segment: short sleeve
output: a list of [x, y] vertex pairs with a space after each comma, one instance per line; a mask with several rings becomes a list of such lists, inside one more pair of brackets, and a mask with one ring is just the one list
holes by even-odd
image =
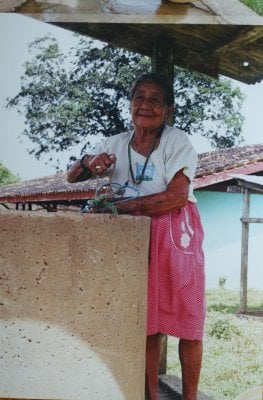
[[165, 168], [165, 175], [167, 180], [167, 184], [172, 180], [174, 176], [179, 170], [183, 170], [183, 173], [192, 181], [195, 175], [198, 158], [197, 154], [186, 133], [178, 129], [174, 128], [170, 130], [165, 138], [164, 160]]

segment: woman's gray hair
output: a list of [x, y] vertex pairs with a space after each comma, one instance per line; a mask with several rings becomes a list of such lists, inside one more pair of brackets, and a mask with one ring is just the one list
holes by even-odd
[[137, 89], [140, 84], [147, 83], [154, 84], [160, 86], [164, 93], [164, 97], [165, 105], [167, 106], [174, 105], [174, 93], [172, 85], [169, 84], [167, 80], [163, 75], [154, 73], [145, 73], [138, 77], [134, 82], [129, 93], [129, 99], [131, 102]]

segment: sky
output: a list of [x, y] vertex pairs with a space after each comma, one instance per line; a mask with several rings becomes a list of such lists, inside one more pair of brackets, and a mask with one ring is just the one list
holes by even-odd
[[[0, 13], [0, 52], [1, 56], [0, 69], [0, 119], [1, 123], [0, 136], [0, 163], [4, 164], [14, 175], [18, 175], [23, 180], [32, 179], [50, 175], [56, 173], [55, 166], [45, 159], [36, 160], [35, 157], [28, 153], [27, 148], [32, 148], [32, 143], [23, 135], [21, 140], [19, 138], [25, 127], [23, 117], [19, 115], [16, 110], [5, 109], [6, 99], [14, 97], [19, 92], [20, 84], [20, 79], [24, 71], [23, 64], [29, 59], [28, 48], [28, 44], [33, 41], [36, 37], [41, 37], [50, 32], [58, 40], [60, 45], [64, 48], [70, 47], [75, 41], [72, 32], [17, 14]], [[246, 97], [242, 110], [242, 114], [245, 118], [242, 133], [245, 139], [244, 145], [249, 144], [256, 144], [263, 143], [263, 114], [262, 110], [263, 98], [263, 80], [260, 84], [248, 85], [233, 80], [234, 85], [239, 86]], [[198, 153], [211, 150], [206, 140], [201, 137], [200, 138], [190, 137]], [[61, 170], [66, 169], [70, 154], [69, 152], [65, 152], [60, 156], [61, 166]]]

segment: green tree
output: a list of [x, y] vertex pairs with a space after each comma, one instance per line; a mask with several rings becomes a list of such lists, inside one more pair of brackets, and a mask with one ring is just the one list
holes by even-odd
[[[127, 97], [131, 82], [141, 73], [150, 71], [151, 67], [149, 58], [85, 38], [80, 36], [77, 44], [66, 55], [60, 51], [57, 41], [49, 35], [36, 40], [30, 44], [31, 60], [25, 63], [25, 72], [21, 79], [21, 91], [13, 98], [8, 100], [8, 107], [16, 107], [18, 111], [25, 116], [26, 129], [23, 133], [31, 140], [35, 147], [29, 152], [38, 158], [45, 154], [50, 154], [72, 148], [72, 153], [76, 151], [77, 144], [81, 154], [88, 150], [91, 136], [110, 136], [130, 128], [129, 107]], [[239, 89], [233, 88], [229, 80], [224, 79], [216, 80], [203, 75], [176, 68], [174, 85], [176, 97], [176, 108], [175, 125], [191, 134], [200, 134], [208, 138], [212, 146], [219, 148], [234, 146], [242, 141], [241, 130], [243, 119], [240, 110], [244, 97]]]
[[14, 183], [18, 181], [19, 181], [19, 177], [15, 176], [9, 171], [7, 167], [0, 163], [0, 185], [4, 185]]

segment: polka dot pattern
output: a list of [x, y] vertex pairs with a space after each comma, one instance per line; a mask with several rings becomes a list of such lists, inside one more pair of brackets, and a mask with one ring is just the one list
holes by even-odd
[[190, 340], [202, 340], [205, 315], [205, 287], [204, 264], [204, 254], [202, 249], [203, 237], [203, 231], [198, 211], [195, 203], [189, 202], [187, 206], [164, 215], [153, 216], [151, 222], [150, 260], [149, 264], [148, 287], [148, 300], [147, 333], [149, 335], [160, 333]]

